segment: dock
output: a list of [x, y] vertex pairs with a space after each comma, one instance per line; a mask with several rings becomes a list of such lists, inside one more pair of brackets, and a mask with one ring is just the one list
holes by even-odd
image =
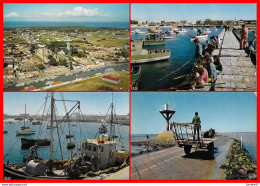
[[221, 48], [214, 51], [213, 55], [220, 55], [220, 62], [222, 63], [223, 69], [222, 73], [217, 77], [217, 82], [215, 86], [215, 91], [256, 91], [256, 66], [252, 63], [251, 58], [247, 56], [246, 52], [243, 50], [239, 50], [240, 45], [239, 42], [232, 31], [225, 32], [224, 30], [220, 33], [219, 37], [221, 41]]
[[231, 139], [223, 138], [219, 138], [215, 144], [217, 150], [216, 152], [215, 159], [209, 159], [207, 156], [207, 152], [203, 151], [195, 151], [193, 148], [189, 157], [185, 156], [184, 149], [177, 146], [172, 147], [156, 152], [148, 153], [137, 156], [131, 158], [131, 179], [134, 180], [193, 180], [212, 179], [214, 180], [219, 179], [220, 169], [221, 165], [225, 162], [225, 159], [229, 151], [232, 141]]

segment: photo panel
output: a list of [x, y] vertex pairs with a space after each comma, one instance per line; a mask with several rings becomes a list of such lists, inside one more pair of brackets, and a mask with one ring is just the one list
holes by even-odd
[[[149, 3], [133, 3], [131, 6], [131, 89], [134, 91], [177, 91], [181, 91], [185, 90], [192, 91], [256, 91], [256, 3], [244, 4], [234, 3], [230, 4], [226, 3], [220, 3], [216, 4], [212, 3], [169, 3], [165, 4], [161, 3], [157, 3], [153, 4]], [[244, 10], [242, 14], [236, 10]]]

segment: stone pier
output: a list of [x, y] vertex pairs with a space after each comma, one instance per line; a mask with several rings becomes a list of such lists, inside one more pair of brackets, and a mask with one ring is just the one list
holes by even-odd
[[256, 66], [252, 63], [251, 59], [247, 55], [244, 50], [239, 50], [239, 42], [231, 31], [222, 31], [219, 36], [222, 45], [220, 49], [215, 50], [213, 55], [220, 55], [220, 61], [223, 67], [223, 71], [218, 77], [215, 87], [215, 91], [256, 91]]

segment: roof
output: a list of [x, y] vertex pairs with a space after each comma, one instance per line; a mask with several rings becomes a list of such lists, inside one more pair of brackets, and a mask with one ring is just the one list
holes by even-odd
[[103, 78], [115, 81], [119, 81], [120, 79], [113, 77], [105, 75], [101, 78]]
[[32, 87], [28, 88], [21, 91], [31, 91], [37, 89], [37, 87]]
[[56, 85], [62, 83], [62, 81], [57, 81], [59, 82], [55, 82], [50, 85]]

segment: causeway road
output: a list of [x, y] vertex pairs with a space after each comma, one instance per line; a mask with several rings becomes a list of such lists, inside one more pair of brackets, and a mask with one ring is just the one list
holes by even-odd
[[148, 153], [131, 158], [131, 180], [152, 180], [154, 179], [161, 180], [215, 180], [220, 179], [220, 166], [224, 163], [230, 147], [232, 143], [232, 139], [222, 138], [218, 138], [215, 142], [215, 154], [214, 152], [215, 159], [210, 159], [206, 150], [199, 150], [195, 151], [195, 148], [192, 148], [191, 153], [188, 157], [185, 155], [183, 147], [181, 148], [177, 146], [165, 149], [161, 151], [156, 152]]

